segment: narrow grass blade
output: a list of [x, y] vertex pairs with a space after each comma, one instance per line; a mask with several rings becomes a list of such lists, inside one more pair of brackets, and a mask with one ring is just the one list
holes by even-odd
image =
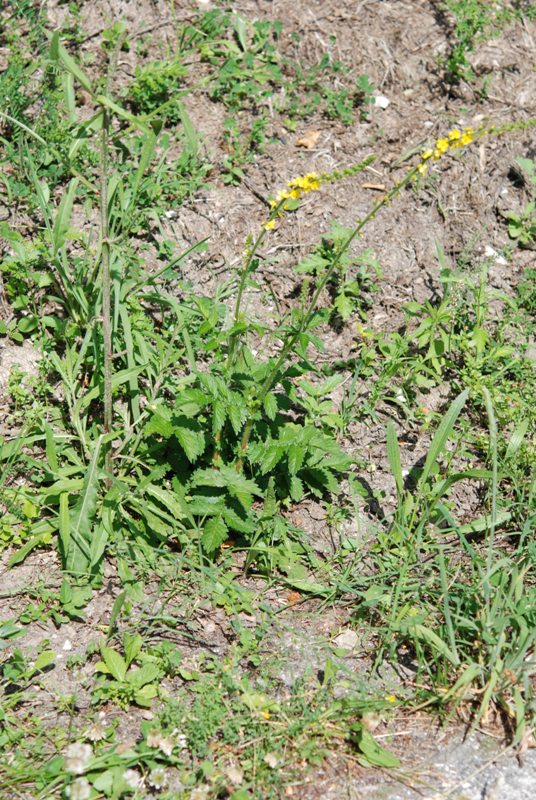
[[398, 498], [402, 498], [404, 487], [401, 463], [400, 450], [396, 432], [393, 422], [390, 419], [387, 425], [387, 453], [389, 464], [395, 480]]
[[443, 450], [449, 436], [452, 432], [459, 415], [469, 395], [469, 389], [465, 389], [452, 403], [442, 420], [432, 440], [418, 485], [420, 490], [425, 486], [429, 478], [433, 468]]
[[60, 41], [60, 34], [57, 30], [52, 37], [50, 49], [50, 56], [51, 60], [62, 64], [64, 68], [74, 76], [82, 86], [87, 91], [92, 95], [93, 89], [90, 79], [69, 54]]

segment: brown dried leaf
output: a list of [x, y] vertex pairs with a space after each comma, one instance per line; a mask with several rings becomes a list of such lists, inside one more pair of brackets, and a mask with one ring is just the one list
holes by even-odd
[[308, 149], [314, 148], [317, 143], [320, 136], [320, 131], [311, 129], [305, 131], [301, 137], [296, 140], [296, 146], [301, 147]]

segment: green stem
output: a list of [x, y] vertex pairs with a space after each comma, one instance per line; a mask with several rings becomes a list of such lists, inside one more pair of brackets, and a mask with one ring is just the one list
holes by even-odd
[[[103, 117], [101, 141], [100, 190], [101, 255], [103, 288], [102, 293], [102, 325], [104, 353], [104, 433], [109, 434], [112, 429], [113, 416], [112, 401], [113, 344], [112, 337], [111, 302], [111, 285], [109, 225], [108, 206], [108, 180], [109, 134], [110, 120], [108, 110], [103, 106]], [[113, 475], [113, 454], [111, 442], [107, 442], [105, 446], [105, 457], [106, 487], [110, 488]]]
[[[238, 324], [242, 300], [246, 285], [247, 278], [250, 273], [252, 261], [258, 249], [261, 245], [267, 232], [263, 227], [257, 238], [253, 244], [248, 250], [248, 254], [241, 270], [233, 316], [233, 327]], [[231, 333], [229, 339], [229, 345], [227, 363], [228, 368], [233, 366], [235, 361], [236, 349], [239, 337], [239, 333]], [[283, 200], [273, 211], [269, 218], [271, 219], [275, 212], [282, 204]]]
[[[274, 366], [261, 386], [257, 399], [258, 407], [262, 405], [267, 394], [276, 383], [281, 369], [300, 336], [309, 326], [316, 310], [318, 301], [323, 290], [332, 277], [340, 262], [342, 257], [368, 222], [374, 218], [381, 208], [387, 205], [418, 172], [417, 166], [397, 182], [385, 196], [375, 204], [371, 210], [364, 218], [360, 219], [356, 227], [348, 237], [318, 284], [307, 309], [298, 327], [294, 330], [289, 331], [283, 342], [281, 349]], [[244, 454], [247, 448], [253, 425], [253, 415], [246, 421], [241, 443], [241, 454]]]

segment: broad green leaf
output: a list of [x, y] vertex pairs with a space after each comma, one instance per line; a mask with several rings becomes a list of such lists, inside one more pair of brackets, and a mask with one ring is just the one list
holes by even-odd
[[229, 481], [228, 488], [231, 495], [236, 498], [246, 512], [251, 506], [253, 502], [253, 495], [262, 496], [261, 492], [254, 481], [246, 478], [242, 475], [238, 473], [234, 473], [234, 477], [231, 476], [232, 480]]
[[56, 658], [54, 651], [47, 650], [39, 654], [34, 664], [33, 669], [34, 672], [40, 671], [53, 664]]
[[107, 643], [115, 631], [116, 623], [126, 599], [127, 595], [126, 591], [122, 591], [115, 599], [111, 610], [107, 633], [106, 638], [106, 643]]
[[64, 555], [64, 567], [67, 574], [75, 576], [80, 576], [88, 573], [91, 565], [91, 551], [93, 527], [93, 522], [96, 512], [98, 497], [100, 471], [98, 465], [102, 439], [102, 435], [96, 442], [90, 463], [87, 468], [82, 491], [75, 505], [70, 511], [69, 520], [69, 534], [68, 548]]
[[123, 643], [126, 662], [129, 666], [136, 658], [140, 652], [143, 645], [143, 640], [140, 634], [129, 634], [125, 633], [123, 637]]
[[101, 649], [101, 656], [110, 674], [119, 682], [124, 682], [127, 671], [127, 664], [122, 655], [112, 648], [104, 645]]
[[355, 733], [352, 738], [368, 765], [391, 769], [399, 767], [400, 763], [398, 757], [388, 750], [379, 745], [370, 732], [360, 724], [359, 724]]
[[222, 517], [230, 528], [241, 533], [248, 534], [254, 533], [256, 529], [256, 525], [253, 519], [249, 517], [241, 517], [236, 511], [229, 507], [224, 507], [222, 511]]
[[157, 696], [158, 692], [157, 687], [153, 684], [148, 684], [139, 689], [136, 693], [134, 698], [137, 705], [144, 707], [148, 707], [152, 704], [152, 700]]
[[132, 685], [140, 688], [150, 683], [160, 677], [160, 670], [157, 664], [153, 662], [146, 662], [138, 669], [131, 669], [128, 674], [128, 682]]
[[73, 177], [70, 182], [67, 191], [62, 194], [62, 198], [54, 221], [53, 234], [53, 253], [56, 256], [65, 243], [70, 229], [71, 215], [79, 180]]
[[522, 444], [529, 426], [529, 419], [523, 419], [516, 427], [512, 435], [505, 454], [507, 459], [515, 455], [518, 451]]

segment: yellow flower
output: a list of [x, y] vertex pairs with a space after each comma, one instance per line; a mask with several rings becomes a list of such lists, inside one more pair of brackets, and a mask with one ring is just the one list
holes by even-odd
[[449, 148], [449, 143], [448, 139], [444, 138], [441, 138], [436, 141], [436, 149], [441, 155], [447, 152]]
[[461, 146], [465, 146], [469, 144], [473, 141], [473, 137], [472, 133], [464, 132], [460, 140]]
[[428, 165], [423, 163], [420, 163], [417, 168], [419, 172], [422, 176], [425, 176], [427, 171]]
[[424, 151], [421, 156], [422, 160], [425, 161], [429, 159], [433, 156], [433, 150], [429, 149], [428, 149]]
[[460, 131], [457, 129], [453, 129], [453, 130], [449, 132], [448, 137], [449, 141], [452, 142], [456, 141], [460, 139], [462, 135]]
[[396, 701], [396, 696], [392, 694], [390, 694], [387, 699], [389, 703], [395, 703]]
[[276, 221], [277, 220], [273, 219], [263, 223], [263, 226], [265, 230], [269, 231], [274, 229], [276, 225]]

